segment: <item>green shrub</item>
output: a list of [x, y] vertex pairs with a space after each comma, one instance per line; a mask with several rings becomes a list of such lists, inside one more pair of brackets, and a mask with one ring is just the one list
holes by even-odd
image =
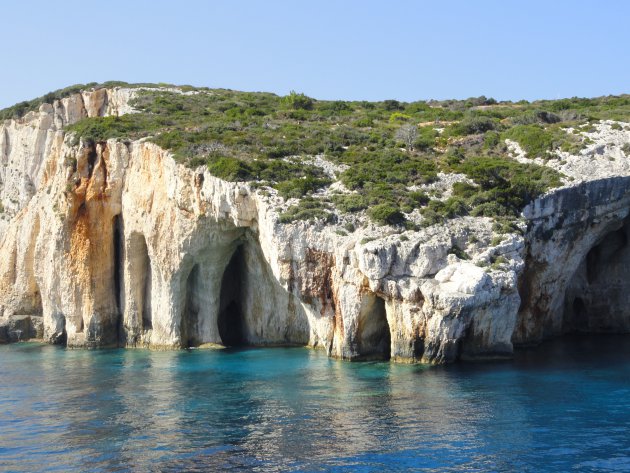
[[336, 207], [338, 209], [343, 212], [347, 212], [352, 213], [367, 209], [369, 205], [367, 199], [363, 196], [359, 194], [345, 194], [341, 195], [332, 196], [332, 200]]
[[430, 199], [426, 193], [419, 191], [413, 191], [408, 194], [407, 203], [414, 208], [422, 207], [428, 204]]
[[494, 148], [500, 143], [501, 139], [500, 135], [498, 132], [494, 131], [490, 131], [484, 134], [484, 140], [483, 144], [485, 149], [490, 149]]
[[431, 207], [428, 207], [421, 210], [421, 214], [423, 218], [422, 222], [422, 226], [425, 227], [443, 223], [445, 221], [445, 217], [442, 214]]
[[281, 196], [285, 198], [299, 198], [323, 187], [330, 184], [332, 180], [325, 178], [318, 178], [311, 176], [304, 176], [306, 177], [296, 178], [280, 182], [275, 186]]
[[329, 210], [329, 206], [320, 200], [309, 197], [305, 197], [298, 204], [288, 208], [286, 212], [282, 213], [279, 218], [280, 223], [289, 223], [300, 220], [313, 222], [319, 220], [330, 223], [334, 221], [335, 217]]
[[369, 117], [365, 117], [357, 120], [354, 123], [355, 126], [360, 127], [372, 127], [374, 123], [373, 124], [373, 119]]
[[492, 228], [493, 231], [499, 234], [511, 234], [516, 233], [521, 234], [522, 232], [520, 228], [512, 221], [503, 219], [499, 219], [493, 223]]
[[418, 130], [418, 135], [414, 143], [414, 147], [420, 151], [424, 151], [432, 149], [435, 145], [437, 139], [439, 135], [437, 131], [432, 127], [429, 126], [425, 127], [420, 127]]
[[207, 162], [208, 169], [211, 174], [222, 179], [229, 181], [244, 181], [252, 179], [252, 170], [246, 163], [240, 160], [233, 158], [221, 156], [219, 157], [210, 158]]
[[103, 142], [109, 139], [115, 138], [124, 139], [136, 139], [147, 136], [152, 132], [156, 130], [156, 125], [146, 116], [139, 114], [129, 114], [120, 116], [97, 117], [85, 119], [67, 127], [67, 130], [76, 134], [75, 145], [78, 144], [78, 139], [83, 137], [86, 141], [93, 142]]
[[320, 113], [325, 112], [322, 114], [333, 116], [338, 115], [342, 115], [350, 113], [354, 110], [350, 103], [344, 101], [336, 100], [338, 101], [326, 102], [318, 102], [318, 106], [317, 109]]
[[452, 192], [454, 196], [465, 198], [469, 198], [477, 194], [480, 190], [478, 186], [473, 185], [466, 182], [455, 182], [452, 187]]
[[562, 121], [561, 117], [553, 113], [543, 110], [532, 110], [525, 113], [512, 119], [512, 123], [519, 125], [542, 124], [548, 124], [557, 123]]
[[349, 189], [362, 189], [368, 182], [394, 184], [425, 184], [437, 180], [437, 168], [435, 163], [423, 157], [409, 156], [399, 151], [383, 150], [372, 152], [361, 150], [354, 156], [347, 152], [344, 161], [351, 166], [339, 176], [341, 180]]
[[455, 255], [458, 258], [462, 260], [469, 260], [470, 256], [463, 250], [456, 245], [454, 245], [448, 250], [448, 252], [446, 253]]
[[412, 116], [399, 112], [393, 112], [389, 118], [389, 122], [391, 123], [404, 122], [408, 121], [411, 117]]
[[389, 204], [379, 204], [368, 209], [367, 213], [371, 220], [380, 225], [397, 225], [402, 224], [406, 221], [405, 217], [399, 209]]
[[298, 93], [292, 90], [289, 94], [283, 98], [283, 103], [289, 108], [295, 110], [312, 110], [314, 102], [312, 98], [309, 97], [302, 93]]
[[391, 111], [404, 110], [404, 107], [399, 101], [395, 100], [389, 99], [382, 102], [384, 110]]
[[494, 236], [491, 241], [491, 246], [496, 246], [501, 244], [504, 239], [504, 237], [500, 235], [496, 236]]
[[519, 125], [510, 129], [504, 133], [504, 137], [518, 142], [525, 152], [528, 157], [533, 158], [537, 157], [548, 158], [548, 153], [556, 149], [574, 153], [580, 150], [583, 145], [576, 136], [570, 135], [563, 129], [556, 127], [550, 127], [546, 129], [538, 125]]
[[504, 133], [504, 137], [512, 140], [518, 142], [521, 147], [525, 151], [527, 156], [531, 158], [540, 157], [546, 157], [548, 151], [551, 151], [553, 143], [553, 137], [540, 126], [536, 125], [518, 125]]
[[[513, 160], [504, 158], [480, 156], [468, 158], [449, 167], [450, 172], [461, 172], [473, 180], [478, 187], [463, 183], [457, 183], [453, 185], [453, 199], [458, 199], [465, 204], [471, 215], [476, 216], [518, 216], [523, 207], [529, 202], [548, 190], [561, 184], [560, 175], [552, 169], [534, 164], [523, 164]], [[446, 217], [450, 213], [461, 215], [461, 207], [458, 203], [459, 209], [452, 206], [448, 209], [433, 209], [440, 210]]]
[[467, 116], [458, 124], [453, 127], [452, 133], [455, 135], [463, 135], [478, 134], [486, 132], [495, 128], [495, 123], [491, 118], [483, 116]]
[[499, 270], [504, 265], [508, 263], [508, 259], [501, 255], [492, 259], [491, 265], [491, 269], [495, 270]]
[[426, 217], [434, 214], [445, 219], [449, 219], [460, 216], [464, 216], [468, 214], [468, 207], [463, 199], [456, 197], [450, 197], [445, 201], [433, 200], [429, 203], [427, 208], [422, 210], [422, 215]]

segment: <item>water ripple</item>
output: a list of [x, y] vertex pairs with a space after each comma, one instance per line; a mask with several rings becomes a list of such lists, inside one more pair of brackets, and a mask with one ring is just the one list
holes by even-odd
[[630, 467], [630, 338], [560, 341], [540, 350], [521, 353], [514, 362], [440, 367], [411, 366], [382, 363], [345, 363], [328, 359], [323, 352], [296, 348], [221, 351], [157, 352], [141, 350], [82, 351], [25, 343], [0, 348], [0, 471], [170, 472], [175, 471], [416, 471], [420, 472], [505, 471], [627, 471]]

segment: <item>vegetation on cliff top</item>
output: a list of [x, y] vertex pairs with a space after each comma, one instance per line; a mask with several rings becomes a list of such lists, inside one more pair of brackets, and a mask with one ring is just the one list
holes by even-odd
[[7, 108], [0, 110], [0, 120], [13, 119], [17, 119], [21, 118], [28, 113], [33, 111], [37, 111], [43, 103], [53, 104], [55, 100], [65, 98], [85, 90], [100, 88], [109, 88], [119, 86], [133, 88], [151, 86], [169, 87], [169, 84], [130, 84], [120, 81], [108, 81], [101, 84], [94, 82], [86, 84], [76, 84], [65, 88], [52, 91], [40, 97], [28, 101], [24, 101]]
[[[530, 157], [552, 159], [554, 150], [578, 151], [583, 144], [583, 138], [565, 131], [567, 127], [588, 126], [589, 122], [602, 119], [630, 120], [630, 96], [511, 103], [481, 97], [464, 100], [403, 102], [388, 100], [377, 102], [355, 101], [321, 101], [293, 92], [283, 98], [270, 93], [250, 93], [227, 90], [185, 87], [179, 92], [164, 90], [141, 90], [132, 104], [139, 112], [119, 117], [89, 118], [67, 127], [85, 140], [102, 141], [111, 138], [131, 140], [145, 137], [173, 153], [176, 159], [190, 166], [206, 165], [212, 174], [229, 181], [252, 181], [258, 186], [275, 187], [284, 198], [296, 197], [303, 199], [283, 215], [282, 221], [317, 218], [334, 219], [334, 212], [366, 212], [371, 219], [382, 224], [402, 224], [413, 209], [419, 209], [428, 224], [467, 214], [515, 218], [527, 202], [560, 183], [560, 176], [550, 168], [518, 162], [507, 157], [505, 138], [517, 141]], [[448, 199], [422, 192], [422, 186], [436, 181], [440, 172], [465, 174], [474, 184], [457, 183]], [[315, 199], [305, 197], [333, 183], [330, 175], [304, 157], [322, 155], [337, 169], [336, 177], [353, 193], [328, 193]], [[74, 86], [0, 112], [0, 118], [20, 115], [44, 102], [67, 95], [87, 86]]]

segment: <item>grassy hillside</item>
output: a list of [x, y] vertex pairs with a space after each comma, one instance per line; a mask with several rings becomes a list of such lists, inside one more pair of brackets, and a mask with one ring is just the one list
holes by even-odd
[[[177, 160], [190, 166], [206, 165], [212, 174], [230, 181], [251, 181], [257, 186], [272, 186], [285, 198], [297, 197], [301, 201], [283, 216], [284, 221], [314, 218], [334, 218], [334, 213], [366, 211], [371, 220], [384, 224], [404, 224], [409, 212], [419, 208], [427, 225], [460, 215], [489, 216], [509, 219], [517, 216], [526, 203], [548, 189], [561, 184], [558, 173], [546, 167], [519, 163], [507, 157], [504, 139], [518, 141], [530, 157], [553, 159], [555, 150], [579, 151], [586, 139], [577, 132], [567, 133], [566, 129], [588, 130], [592, 122], [603, 119], [630, 121], [630, 96], [527, 102], [500, 102], [483, 97], [464, 100], [403, 102], [387, 100], [381, 102], [320, 101], [295, 92], [283, 97], [268, 93], [254, 93], [184, 87], [183, 93], [161, 90], [142, 90], [133, 104], [140, 113], [116, 117], [86, 119], [67, 128], [79, 137], [96, 142], [114, 138], [130, 140], [144, 137], [173, 152]], [[436, 180], [439, 172], [465, 174], [474, 184], [456, 183], [448, 200], [428, 195], [417, 187]], [[340, 170], [336, 177], [352, 192], [309, 196], [332, 183], [331, 177], [306, 157], [322, 155]], [[77, 90], [76, 86], [0, 112], [1, 119], [38, 107], [36, 103], [64, 96]]]

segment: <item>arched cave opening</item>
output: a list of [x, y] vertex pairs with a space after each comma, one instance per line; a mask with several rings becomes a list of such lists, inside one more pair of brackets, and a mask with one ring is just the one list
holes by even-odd
[[145, 237], [139, 233], [135, 233], [131, 235], [129, 245], [129, 252], [130, 282], [133, 286], [133, 292], [138, 313], [138, 320], [141, 330], [149, 330], [153, 328], [152, 323], [151, 298], [152, 282], [152, 268]]
[[239, 245], [233, 254], [225, 270], [222, 278], [220, 294], [220, 301], [218, 319], [218, 328], [222, 343], [226, 346], [241, 346], [246, 343], [246, 339], [244, 331], [244, 321], [242, 309], [242, 299], [243, 293], [242, 288], [245, 281], [245, 263], [243, 245]]
[[357, 336], [359, 360], [389, 360], [391, 356], [391, 336], [389, 324], [387, 320], [385, 302], [383, 298], [373, 294], [368, 294], [363, 297], [361, 306]]
[[187, 348], [199, 346], [201, 342], [198, 336], [198, 330], [200, 306], [200, 271], [197, 263], [192, 268], [186, 280], [184, 308], [181, 321], [181, 344], [183, 348]]
[[583, 332], [596, 333], [625, 333], [630, 332], [630, 249], [628, 243], [628, 222], [623, 227], [608, 233], [591, 248], [568, 283], [565, 295], [562, 328], [563, 333]]

